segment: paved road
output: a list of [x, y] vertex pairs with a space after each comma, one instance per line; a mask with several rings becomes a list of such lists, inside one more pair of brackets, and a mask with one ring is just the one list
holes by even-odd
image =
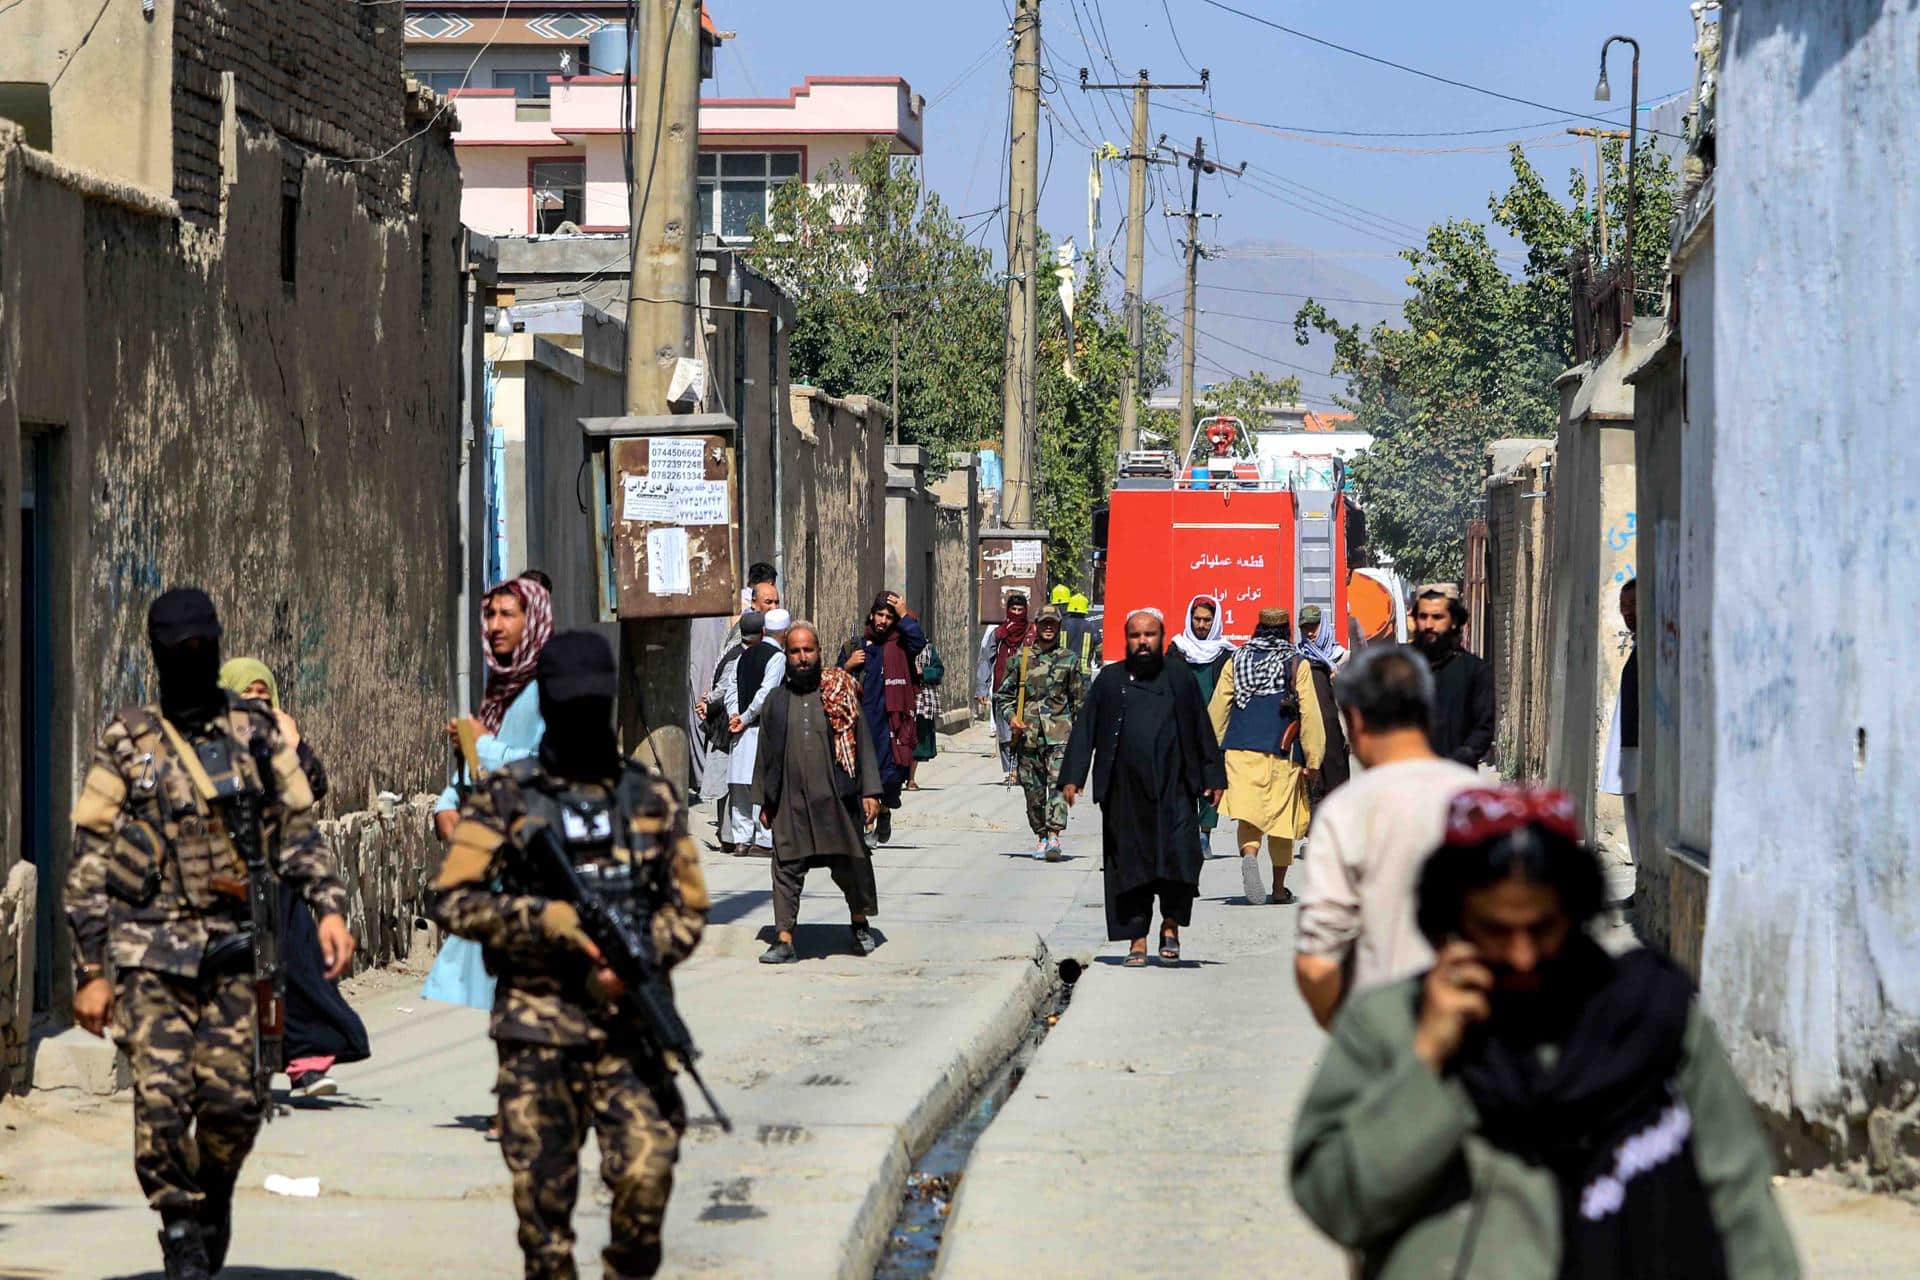
[[[1298, 1216], [1285, 1189], [1287, 1128], [1320, 1042], [1290, 986], [1291, 908], [1244, 906], [1232, 860], [1209, 863], [1183, 969], [1120, 970], [1102, 932], [1096, 818], [1077, 813], [1062, 865], [1009, 857], [1027, 843], [1017, 794], [994, 785], [1000, 773], [980, 734], [953, 740], [905, 811], [895, 843], [877, 858], [884, 946], [865, 960], [847, 951], [843, 906], [823, 875], [803, 902], [802, 964], [774, 971], [755, 964], [771, 914], [765, 862], [710, 857], [716, 923], [677, 983], [712, 1083], [737, 1121], [731, 1137], [702, 1122], [690, 1131], [668, 1227], [669, 1275], [866, 1277], [890, 1227], [909, 1161], [1024, 1030], [1059, 958], [1093, 960], [1017, 1091], [979, 1142], [948, 1225], [940, 1273], [946, 1277], [1263, 1275], [1344, 1276], [1338, 1257]], [[481, 1013], [419, 1001], [417, 972], [360, 977], [351, 994], [373, 1032], [374, 1059], [338, 1072], [345, 1095], [276, 1120], [249, 1161], [230, 1275], [256, 1280], [519, 1275], [504, 1169], [482, 1134], [494, 1064]], [[42, 1093], [0, 1105], [0, 1277], [154, 1277], [158, 1251], [128, 1163], [128, 1102]], [[1796, 1180], [1783, 1189], [1816, 1278], [1906, 1278], [1920, 1239], [1920, 1213], [1905, 1205]], [[594, 1276], [607, 1220], [589, 1173], [578, 1216], [582, 1273]], [[260, 1188], [268, 1173], [320, 1177], [318, 1199], [286, 1200]]]

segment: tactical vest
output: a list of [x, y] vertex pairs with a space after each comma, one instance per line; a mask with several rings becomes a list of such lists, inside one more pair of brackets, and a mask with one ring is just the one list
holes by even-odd
[[[180, 734], [178, 746], [160, 715], [145, 706], [124, 708], [117, 717], [128, 732], [118, 763], [129, 784], [109, 875], [114, 895], [137, 906], [166, 907], [168, 898], [177, 898], [202, 913], [217, 905], [236, 907], [238, 902], [214, 889], [215, 879], [244, 881], [248, 870], [226, 827], [219, 800], [251, 787], [270, 799], [276, 794], [273, 783], [233, 731], [233, 717], [253, 714], [232, 706], [217, 720], [225, 732], [197, 742]], [[181, 746], [194, 754], [192, 766], [182, 759]]]
[[535, 757], [509, 763], [501, 772], [515, 786], [524, 814], [553, 828], [560, 836], [583, 881], [606, 899], [638, 897], [655, 906], [677, 899], [670, 857], [644, 858], [637, 867], [633, 850], [647, 838], [666, 831], [666, 817], [657, 812], [648, 769], [628, 761], [612, 792], [599, 788], [580, 788], [544, 772]]

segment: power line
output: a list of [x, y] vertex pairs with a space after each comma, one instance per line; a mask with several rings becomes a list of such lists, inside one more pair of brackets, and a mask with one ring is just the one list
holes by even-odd
[[[1616, 122], [1594, 114], [1571, 111], [1424, 70], [1316, 36], [1239, 8], [1222, 0], [1201, 0], [1208, 5], [1303, 40], [1422, 78], [1509, 102], [1542, 110], [1558, 111], [1569, 117], [1611, 124]], [[1647, 133], [1685, 141], [1681, 136], [1648, 129]]]
[[[1227, 292], [1266, 296], [1286, 297], [1389, 307], [1397, 307], [1403, 305], [1401, 301], [1344, 297], [1213, 284], [1201, 282], [1199, 288]], [[1179, 288], [1173, 288], [1151, 296], [1155, 298], [1168, 297], [1183, 291]]]
[[1284, 360], [1234, 342], [1209, 331], [1199, 328], [1196, 324], [1196, 332], [1209, 339], [1264, 361], [1313, 376], [1331, 379], [1346, 378], [1350, 376], [1317, 369]]
[[1004, 49], [1006, 42], [1003, 37], [992, 42], [979, 56], [943, 88], [928, 100], [926, 105], [930, 107], [937, 105], [956, 90], [976, 73], [979, 68], [985, 65], [994, 54]]

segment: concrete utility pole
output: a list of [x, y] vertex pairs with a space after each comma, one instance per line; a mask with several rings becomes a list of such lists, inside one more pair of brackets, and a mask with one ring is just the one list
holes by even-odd
[[1186, 161], [1192, 174], [1189, 206], [1185, 212], [1186, 230], [1184, 336], [1179, 423], [1179, 456], [1183, 467], [1191, 445], [1195, 427], [1194, 413], [1197, 301], [1197, 266], [1203, 254], [1199, 239], [1199, 181], [1203, 173], [1229, 172], [1237, 176], [1245, 171], [1244, 163], [1237, 169], [1230, 169], [1206, 157], [1203, 137], [1196, 137], [1195, 148], [1191, 154], [1167, 147], [1175, 156]]
[[1136, 83], [1128, 84], [1090, 83], [1087, 67], [1079, 72], [1082, 91], [1133, 89], [1133, 102], [1130, 145], [1127, 157], [1129, 168], [1128, 232], [1123, 310], [1132, 358], [1123, 372], [1121, 394], [1121, 420], [1118, 447], [1122, 455], [1138, 448], [1138, 394], [1143, 341], [1143, 285], [1145, 240], [1144, 225], [1148, 164], [1167, 162], [1153, 155], [1148, 144], [1150, 90], [1206, 90], [1210, 72], [1202, 67], [1199, 84], [1157, 84], [1150, 81], [1148, 70], [1141, 69]]
[[900, 442], [899, 432], [901, 416], [899, 373], [899, 349], [900, 327], [907, 314], [905, 308], [894, 308], [888, 313], [891, 324], [891, 388], [889, 405], [890, 409], [891, 443], [897, 446]]
[[1003, 463], [1002, 524], [1013, 529], [1032, 526], [1033, 498], [1031, 444], [1036, 443], [1037, 269], [1037, 192], [1039, 108], [1040, 0], [1018, 0], [1014, 21], [1015, 34], [1007, 246], [1008, 319], [1003, 386]]
[[1590, 137], [1594, 140], [1596, 161], [1595, 204], [1600, 265], [1604, 267], [1609, 254], [1609, 240], [1607, 218], [1606, 187], [1604, 160], [1604, 141], [1608, 139], [1627, 141], [1630, 135], [1625, 131], [1615, 131], [1586, 128], [1569, 128], [1566, 132], [1571, 136]]
[[[678, 359], [694, 355], [694, 327], [697, 322], [695, 209], [697, 201], [698, 105], [702, 52], [699, 0], [641, 0], [639, 35], [632, 71], [635, 91], [633, 152], [634, 180], [630, 218], [630, 283], [627, 316], [626, 411], [634, 416], [669, 412], [668, 389]], [[620, 698], [623, 742], [684, 789], [690, 782], [687, 678], [690, 630], [687, 618], [623, 620]]]

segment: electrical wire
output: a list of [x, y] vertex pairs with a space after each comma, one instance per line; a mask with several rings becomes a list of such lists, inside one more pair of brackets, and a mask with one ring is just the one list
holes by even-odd
[[[1302, 40], [1419, 77], [1497, 99], [1542, 110], [1557, 111], [1569, 117], [1609, 124], [1617, 123], [1602, 116], [1560, 108], [1421, 69], [1325, 39], [1247, 11], [1221, 0], [1200, 0], [1211, 7], [1230, 13]], [[1647, 128], [1642, 131], [1655, 136], [1663, 136], [1683, 141], [1684, 137]]]
[[[302, 152], [330, 163], [360, 165], [376, 163], [392, 155], [432, 130], [454, 104], [450, 94], [445, 96], [441, 105], [418, 130], [403, 137], [387, 149], [365, 157], [342, 156], [320, 150], [290, 138], [283, 139]], [[499, 37], [510, 14], [513, 0], [504, 0], [500, 16], [495, 22], [495, 29], [486, 42], [482, 44], [462, 76], [461, 87], [466, 87], [480, 61]]]
[[56, 87], [87, 44], [100, 22], [112, 0], [104, 0], [79, 42], [48, 86], [49, 94]]

